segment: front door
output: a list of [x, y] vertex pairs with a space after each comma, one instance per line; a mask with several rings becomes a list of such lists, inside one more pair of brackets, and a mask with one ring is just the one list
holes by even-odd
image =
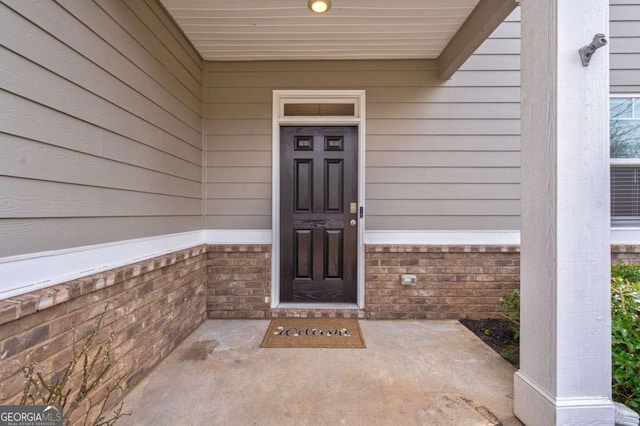
[[280, 298], [281, 302], [314, 303], [356, 303], [357, 291], [357, 251], [358, 189], [357, 174], [358, 158], [357, 127], [325, 127], [281, 127], [280, 148], [281, 167], [280, 176], [280, 278]]

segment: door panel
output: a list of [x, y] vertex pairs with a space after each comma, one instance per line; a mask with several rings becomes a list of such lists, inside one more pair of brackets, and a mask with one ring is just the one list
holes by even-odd
[[357, 227], [350, 222], [357, 219], [357, 211], [351, 212], [350, 205], [358, 201], [357, 184], [357, 127], [281, 127], [280, 154], [281, 158], [280, 255], [280, 298], [281, 302], [355, 303], [357, 288]]
[[313, 160], [295, 160], [296, 177], [295, 178], [293, 191], [296, 195], [296, 212], [312, 212], [313, 176]]

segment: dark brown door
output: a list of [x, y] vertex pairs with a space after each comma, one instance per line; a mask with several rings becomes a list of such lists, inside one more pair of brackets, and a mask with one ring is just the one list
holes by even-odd
[[280, 273], [281, 277], [280, 301], [287, 302], [355, 303], [357, 290], [357, 223], [358, 217], [357, 152], [357, 127], [282, 127], [280, 143], [281, 169], [280, 204]]

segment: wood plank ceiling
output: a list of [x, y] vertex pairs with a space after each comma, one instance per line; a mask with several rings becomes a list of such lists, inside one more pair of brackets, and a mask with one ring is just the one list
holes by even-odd
[[307, 0], [160, 0], [205, 60], [218, 61], [257, 60], [348, 59], [373, 59], [438, 58], [478, 4], [480, 0], [332, 0], [333, 6], [327, 13], [320, 15], [311, 12], [307, 6]]

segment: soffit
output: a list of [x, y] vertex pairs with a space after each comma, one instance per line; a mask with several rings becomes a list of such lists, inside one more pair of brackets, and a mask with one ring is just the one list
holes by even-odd
[[478, 5], [481, 0], [332, 0], [332, 8], [326, 13], [318, 16], [307, 9], [307, 0], [160, 0], [164, 6], [204, 59], [212, 61], [261, 60], [329, 60], [354, 59], [407, 59], [412, 58], [437, 59], [445, 49]]

